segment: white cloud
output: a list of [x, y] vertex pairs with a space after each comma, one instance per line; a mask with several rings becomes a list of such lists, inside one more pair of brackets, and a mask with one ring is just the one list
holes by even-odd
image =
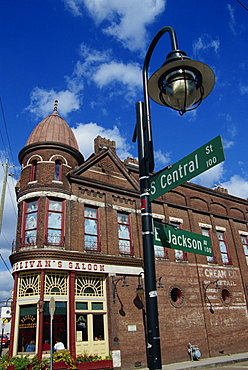
[[0, 271], [0, 301], [6, 300], [11, 297], [11, 291], [13, 288], [13, 278], [9, 272], [9, 271], [5, 270], [7, 271]]
[[[133, 99], [141, 89], [142, 85], [142, 74], [141, 67], [136, 63], [130, 63], [126, 64], [112, 60], [111, 59], [111, 49], [102, 53], [99, 51], [91, 49], [83, 43], [81, 45], [81, 55], [83, 58], [83, 62], [78, 61], [73, 72], [73, 78], [78, 81], [80, 80], [86, 83], [91, 84], [93, 81], [98, 89], [107, 88], [111, 88], [110, 96], [122, 95], [128, 102], [133, 101]], [[113, 84], [118, 84], [118, 88], [115, 88], [113, 95]]]
[[228, 142], [226, 139], [223, 139], [223, 143], [224, 149], [227, 149], [233, 146], [234, 144], [234, 142], [229, 140]]
[[24, 110], [27, 110], [38, 118], [43, 118], [47, 116], [52, 113], [55, 99], [59, 101], [59, 110], [60, 114], [64, 117], [71, 112], [79, 109], [80, 105], [79, 95], [76, 93], [68, 90], [64, 90], [56, 92], [55, 90], [51, 89], [52, 90], [47, 90], [36, 87], [31, 93], [31, 98], [30, 96], [31, 101], [29, 106]]
[[206, 171], [193, 179], [192, 180], [193, 183], [201, 185], [205, 187], [211, 188], [212, 187], [214, 183], [219, 183], [224, 173], [224, 165], [222, 162], [214, 167]]
[[208, 51], [212, 49], [217, 55], [220, 46], [220, 42], [218, 38], [214, 39], [209, 34], [205, 34], [203, 35], [193, 42], [193, 52], [196, 56], [197, 55], [201, 54], [199, 53], [204, 51], [204, 52]]
[[[163, 154], [161, 150], [158, 150], [154, 152], [154, 157], [156, 165], [156, 167], [160, 167], [167, 165], [171, 163], [170, 154], [170, 153]], [[158, 170], [159, 172], [159, 169]]]
[[104, 23], [102, 31], [108, 35], [112, 36], [123, 44], [123, 46], [131, 50], [141, 50], [143, 51], [147, 44], [146, 30], [146, 26], [154, 22], [158, 16], [164, 12], [166, 4], [166, 0], [127, 0], [123, 1], [109, 0], [64, 0], [64, 1], [68, 8], [72, 11], [73, 15], [82, 15], [81, 9], [85, 7], [92, 18], [98, 25]]
[[248, 86], [247, 86], [240, 84], [239, 87], [240, 93], [243, 95], [248, 93]]
[[90, 122], [85, 124], [79, 123], [72, 129], [78, 141], [79, 149], [86, 160], [94, 151], [94, 139], [99, 135], [106, 138], [110, 140], [115, 140], [116, 144], [117, 155], [123, 160], [128, 157], [132, 157], [132, 154], [129, 152], [130, 146], [125, 138], [121, 136], [120, 132], [117, 126], [115, 126], [111, 129], [107, 129], [95, 123]]
[[227, 189], [228, 189], [229, 194], [242, 198], [247, 199], [248, 197], [248, 181], [247, 181], [238, 175], [235, 175], [231, 177], [229, 181], [225, 182], [223, 182], [222, 186]]
[[236, 36], [243, 32], [245, 29], [246, 28], [244, 24], [237, 23], [235, 17], [235, 8], [229, 4], [227, 4], [227, 11], [228, 9], [230, 19], [229, 20], [229, 27], [231, 31], [231, 33], [235, 36]]

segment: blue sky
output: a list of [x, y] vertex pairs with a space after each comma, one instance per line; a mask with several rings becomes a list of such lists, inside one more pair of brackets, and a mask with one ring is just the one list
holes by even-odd
[[[53, 101], [59, 99], [58, 112], [74, 130], [82, 153], [87, 158], [93, 151], [93, 141], [97, 134], [116, 141], [118, 154], [123, 160], [129, 156], [137, 157], [137, 144], [131, 143], [135, 122], [135, 103], [143, 98], [141, 72], [146, 51], [153, 37], [163, 26], [172, 26], [176, 31], [179, 47], [191, 58], [203, 62], [211, 67], [215, 73], [216, 83], [212, 92], [202, 103], [198, 109], [181, 116], [176, 112], [151, 102], [151, 108], [156, 170], [160, 170], [170, 163], [174, 163], [220, 134], [224, 142], [226, 161], [191, 181], [210, 188], [222, 184], [232, 195], [248, 198], [247, 117], [248, 77], [248, 52], [246, 47], [248, 36], [248, 11], [236, 0], [223, 1], [209, 0], [205, 2], [177, 0], [0, 0], [0, 94], [2, 109], [0, 117], [1, 143], [1, 161], [7, 156], [14, 167], [9, 171], [18, 175], [21, 169], [17, 159], [18, 153], [25, 144], [33, 128], [45, 117], [53, 111]], [[4, 213], [3, 228], [0, 238], [1, 255], [10, 268], [8, 261], [12, 241], [15, 237], [16, 217], [14, 186], [15, 179], [8, 176], [8, 187]], [[159, 69], [171, 49], [169, 36], [165, 34], [159, 42], [151, 59], [150, 74]], [[11, 276], [4, 263], [0, 259], [0, 301], [8, 298], [11, 287]], [[243, 5], [248, 7], [248, 0], [243, 0]], [[0, 171], [0, 180], [3, 175]]]

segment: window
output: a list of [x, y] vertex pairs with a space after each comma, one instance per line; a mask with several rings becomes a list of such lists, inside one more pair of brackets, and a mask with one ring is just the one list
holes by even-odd
[[24, 220], [23, 224], [24, 226], [23, 230], [22, 243], [23, 246], [36, 245], [37, 241], [36, 242], [37, 236], [37, 229], [38, 209], [39, 201], [37, 200], [31, 200], [33, 201], [25, 202], [24, 205]]
[[158, 258], [164, 258], [168, 259], [168, 252], [167, 248], [163, 246], [161, 240], [159, 236], [158, 230], [154, 227], [154, 249], [155, 257]]
[[130, 219], [129, 215], [124, 213], [118, 212], [117, 216], [118, 222], [118, 231], [119, 249], [119, 253], [121, 254], [128, 255], [132, 255], [133, 253], [131, 237]]
[[30, 304], [28, 305], [24, 305], [20, 306], [19, 322], [18, 333], [18, 349], [17, 347], [18, 352], [25, 352], [28, 345], [30, 341], [34, 341], [35, 343], [36, 338], [37, 316], [37, 305], [35, 304]]
[[223, 264], [231, 264], [231, 260], [229, 254], [228, 248], [225, 236], [225, 233], [222, 231], [217, 231], [217, 237], [218, 237], [221, 254]]
[[95, 208], [86, 206], [84, 210], [84, 249], [88, 251], [100, 251], [99, 232], [98, 227], [99, 229], [98, 223], [99, 225], [98, 218], [98, 210]]
[[210, 237], [211, 242], [212, 252], [213, 256], [207, 256], [207, 262], [210, 263], [214, 263], [212, 264], [216, 263], [216, 257], [213, 245], [212, 240], [211, 230], [208, 228], [201, 228], [202, 232], [202, 235]]
[[30, 182], [35, 181], [36, 181], [37, 171], [37, 160], [33, 160], [31, 163], [30, 178], [29, 182], [30, 180]]
[[62, 181], [62, 164], [61, 160], [56, 160], [55, 163], [54, 179], [56, 181]]
[[64, 244], [64, 213], [65, 201], [57, 200], [47, 199], [47, 222], [46, 233], [45, 244], [48, 245], [63, 246]]
[[245, 235], [240, 235], [241, 237], [242, 245], [243, 243], [244, 253], [246, 258], [247, 266], [248, 264], [248, 237]]

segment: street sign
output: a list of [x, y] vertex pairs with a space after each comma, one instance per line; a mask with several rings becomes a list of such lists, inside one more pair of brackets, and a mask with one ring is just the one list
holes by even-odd
[[171, 226], [164, 225], [158, 222], [154, 222], [154, 245], [156, 245], [174, 249], [181, 250], [187, 252], [208, 256], [212, 256], [212, 252], [211, 241], [209, 237], [200, 234], [194, 233], [180, 229], [176, 229]]
[[150, 194], [150, 199], [151, 201], [189, 180], [211, 168], [220, 163], [225, 159], [223, 148], [222, 140], [220, 136], [218, 136], [190, 154], [174, 164], [162, 170], [151, 176], [149, 180]]
[[49, 307], [49, 311], [50, 315], [52, 318], [52, 320], [54, 315], [55, 309], [55, 302], [54, 297], [52, 297], [50, 298]]

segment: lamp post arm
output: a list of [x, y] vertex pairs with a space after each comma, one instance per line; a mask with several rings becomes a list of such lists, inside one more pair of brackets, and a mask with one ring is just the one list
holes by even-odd
[[143, 67], [143, 77], [144, 99], [144, 112], [145, 118], [143, 122], [143, 129], [147, 138], [147, 145], [145, 157], [149, 164], [149, 173], [153, 172], [154, 168], [154, 155], [153, 150], [152, 131], [151, 127], [150, 108], [148, 89], [148, 70], [150, 62], [151, 57], [155, 47], [160, 39], [164, 33], [168, 32], [170, 36], [172, 51], [178, 50], [178, 47], [176, 34], [173, 28], [169, 26], [165, 26], [156, 35], [153, 39], [147, 51], [144, 62]]

